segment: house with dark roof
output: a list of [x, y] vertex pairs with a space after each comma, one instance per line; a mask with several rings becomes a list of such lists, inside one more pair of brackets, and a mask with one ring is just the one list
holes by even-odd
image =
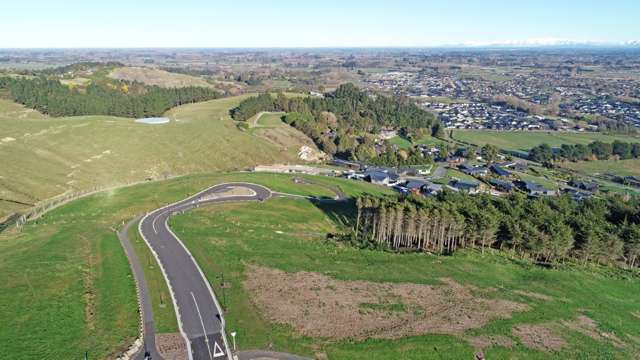
[[497, 190], [503, 192], [511, 192], [514, 190], [515, 186], [511, 181], [507, 181], [496, 179], [491, 179], [487, 181]]
[[589, 192], [581, 191], [569, 188], [566, 188], [562, 190], [567, 194], [573, 199], [577, 201], [582, 201], [589, 198], [593, 197], [593, 193]]
[[518, 186], [530, 196], [534, 197], [543, 196], [556, 196], [558, 191], [554, 190], [545, 188], [544, 186], [533, 182], [527, 181], [519, 181]]
[[434, 196], [442, 192], [444, 188], [443, 185], [433, 183], [429, 183], [424, 187], [423, 188], [423, 193], [428, 196]]
[[362, 164], [358, 162], [344, 160], [342, 159], [334, 158], [331, 162], [332, 166], [333, 165], [344, 167], [355, 170], [359, 170], [362, 168]]
[[369, 182], [375, 184], [388, 186], [397, 183], [399, 176], [395, 172], [385, 169], [370, 169], [365, 172], [364, 180]]
[[405, 183], [404, 187], [410, 192], [417, 194], [419, 194], [423, 192], [424, 187], [428, 185], [429, 183], [425, 181], [419, 180], [410, 180]]
[[488, 175], [489, 172], [487, 168], [483, 166], [473, 166], [465, 163], [463, 164], [458, 165], [458, 169], [462, 171], [464, 173], [473, 176], [483, 177]]
[[449, 183], [449, 184], [452, 188], [458, 191], [461, 191], [466, 192], [470, 194], [476, 194], [480, 192], [481, 188], [481, 184], [477, 182], [468, 181], [462, 180], [454, 180]]
[[594, 182], [578, 181], [573, 180], [569, 182], [569, 185], [581, 190], [585, 190], [594, 193], [598, 191], [599, 187], [598, 183]]
[[497, 175], [501, 177], [503, 177], [507, 178], [512, 176], [513, 174], [512, 172], [507, 170], [501, 166], [496, 164], [490, 166], [491, 171]]

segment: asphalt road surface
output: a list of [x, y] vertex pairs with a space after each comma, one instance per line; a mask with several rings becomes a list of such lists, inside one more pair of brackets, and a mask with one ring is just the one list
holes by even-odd
[[[190, 359], [198, 360], [202, 359], [211, 360], [231, 359], [231, 354], [224, 330], [224, 320], [221, 308], [210, 285], [201, 269], [189, 251], [167, 225], [168, 218], [173, 214], [186, 211], [205, 204], [232, 201], [260, 201], [268, 199], [272, 196], [272, 192], [264, 186], [247, 183], [228, 183], [214, 186], [186, 199], [154, 211], [146, 215], [139, 224], [139, 231], [154, 254], [169, 286], [181, 333], [185, 339]], [[251, 194], [243, 195], [233, 195], [222, 197], [221, 194], [235, 188], [245, 188], [250, 190]]]
[[148, 356], [155, 360], [161, 360], [162, 358], [157, 350], [155, 340], [155, 325], [153, 315], [153, 311], [151, 299], [142, 266], [128, 236], [129, 229], [141, 218], [137, 217], [126, 224], [117, 234], [120, 241], [130, 262], [131, 266], [138, 290], [139, 300], [142, 314], [143, 328], [143, 347], [134, 357], [135, 360], [143, 360]]

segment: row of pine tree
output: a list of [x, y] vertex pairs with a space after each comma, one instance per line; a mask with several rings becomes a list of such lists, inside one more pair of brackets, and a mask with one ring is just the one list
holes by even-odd
[[623, 199], [617, 197], [588, 200], [577, 202], [568, 197], [528, 199], [525, 195], [516, 193], [507, 197], [499, 198], [488, 195], [472, 195], [450, 192], [444, 192], [436, 197], [382, 197], [363, 196], [357, 199], [357, 215], [352, 232], [343, 237], [363, 247], [421, 251], [443, 254], [450, 254], [461, 248], [498, 249], [539, 262], [556, 263], [571, 260], [611, 264], [625, 264], [630, 267], [640, 266], [640, 202], [637, 198]]

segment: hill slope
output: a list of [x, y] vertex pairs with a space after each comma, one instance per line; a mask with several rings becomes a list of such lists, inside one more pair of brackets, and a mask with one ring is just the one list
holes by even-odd
[[7, 101], [0, 101], [0, 164], [0, 218], [11, 212], [57, 195], [95, 188], [105, 188], [148, 179], [155, 179], [185, 174], [246, 168], [258, 164], [297, 162], [296, 156], [259, 137], [239, 130], [228, 116], [228, 110], [238, 104], [242, 97], [233, 97], [179, 107], [165, 113], [172, 121], [164, 125], [150, 125], [137, 123], [131, 119], [103, 116], [84, 116], [64, 118], [45, 117]]
[[108, 76], [113, 79], [142, 82], [146, 84], [169, 88], [174, 87], [201, 86], [199, 87], [214, 87], [214, 85], [206, 81], [205, 79], [193, 76], [168, 72], [163, 70], [139, 67], [120, 67], [111, 71]]

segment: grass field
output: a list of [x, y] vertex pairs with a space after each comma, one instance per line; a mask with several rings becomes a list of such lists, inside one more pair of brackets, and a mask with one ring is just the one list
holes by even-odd
[[214, 87], [214, 85], [199, 77], [176, 73], [169, 72], [158, 69], [142, 67], [120, 67], [112, 70], [108, 75], [108, 77], [119, 80], [134, 81], [140, 82], [148, 85], [152, 85], [169, 88], [175, 88], [192, 86], [205, 87]]
[[397, 146], [398, 148], [403, 149], [410, 149], [413, 145], [410, 141], [403, 137], [399, 136], [392, 137], [394, 138], [389, 139], [389, 143], [390, 143]]
[[[310, 356], [325, 354], [331, 359], [471, 359], [475, 350], [467, 339], [488, 338], [505, 338], [512, 344], [489, 346], [483, 350], [488, 359], [573, 359], [596, 358], [624, 359], [637, 357], [640, 353], [640, 324], [634, 317], [640, 309], [640, 282], [608, 277], [602, 269], [570, 268], [566, 270], [549, 270], [496, 254], [481, 255], [473, 251], [463, 252], [451, 257], [439, 257], [420, 254], [395, 254], [334, 245], [325, 241], [325, 234], [341, 227], [333, 207], [317, 206], [305, 200], [273, 199], [264, 203], [228, 204], [204, 208], [171, 218], [172, 227], [190, 249], [203, 268], [218, 294], [222, 294], [220, 283], [222, 273], [225, 281], [224, 301], [229, 331], [238, 331], [237, 339], [240, 349], [271, 348]], [[493, 299], [505, 299], [528, 305], [528, 310], [513, 313], [511, 318], [495, 319], [485, 325], [454, 334], [423, 334], [391, 340], [382, 338], [365, 340], [304, 336], [289, 323], [275, 323], [256, 304], [256, 294], [247, 290], [249, 268], [258, 266], [283, 271], [287, 274], [316, 274], [340, 281], [413, 285], [418, 284], [439, 285], [447, 278], [473, 288], [473, 294]], [[534, 349], [514, 334], [517, 327], [534, 328], [539, 325], [551, 329], [566, 343], [561, 350], [548, 352]], [[596, 332], [610, 332], [625, 345], [618, 347], [603, 338], [593, 339], [594, 334], [568, 327], [581, 313], [597, 323]], [[406, 306], [398, 302], [389, 304], [362, 303], [359, 310], [364, 312], [379, 311], [382, 317], [407, 310]], [[316, 291], [330, 295], [334, 285], [323, 288], [310, 284], [308, 297]], [[334, 292], [336, 297], [324, 297], [323, 302], [327, 308], [340, 301], [342, 292]], [[465, 311], [450, 302], [438, 311]], [[290, 285], [299, 291], [305, 289], [296, 283]], [[291, 298], [286, 301], [290, 306], [295, 300]]]
[[620, 135], [610, 135], [599, 133], [579, 133], [557, 132], [512, 132], [455, 130], [452, 137], [456, 140], [481, 146], [485, 144], [492, 144], [502, 149], [514, 151], [526, 152], [533, 147], [545, 143], [553, 147], [558, 147], [563, 144], [587, 144], [597, 140], [612, 143], [615, 139], [630, 142], [639, 142], [640, 138], [636, 138]]
[[[401, 149], [410, 149], [414, 144], [409, 140], [400, 136], [396, 136], [388, 140], [390, 143], [396, 145]], [[415, 142], [416, 145], [420, 144], [429, 145], [436, 145], [443, 142], [442, 140], [429, 136], [426, 137]]]
[[8, 101], [0, 100], [0, 191], [0, 218], [9, 213], [29, 206], [20, 204], [33, 204], [63, 193], [89, 189], [117, 186], [133, 182], [187, 174], [248, 168], [257, 164], [296, 162], [298, 158], [294, 152], [283, 152], [282, 148], [263, 138], [238, 130], [227, 111], [244, 97], [234, 97], [178, 107], [165, 114], [173, 121], [164, 125], [139, 124], [130, 119], [100, 116], [87, 116], [64, 118], [45, 117]]
[[257, 124], [257, 125], [262, 126], [273, 126], [275, 127], [280, 126], [284, 123], [281, 119], [281, 117], [286, 113], [278, 112], [274, 113], [270, 112], [269, 113], [265, 113], [258, 119]]
[[[264, 184], [275, 190], [297, 194], [329, 197], [334, 195], [322, 185], [296, 184], [292, 181], [293, 176], [261, 173], [236, 173], [215, 175], [196, 175], [158, 182], [142, 184], [101, 193], [77, 200], [50, 212], [36, 221], [28, 223], [20, 234], [13, 228], [0, 233], [0, 337], [0, 359], [66, 359], [81, 358], [87, 350], [91, 359], [109, 359], [127, 347], [138, 333], [138, 315], [134, 284], [128, 263], [114, 230], [138, 215], [186, 197], [211, 185], [227, 181], [247, 181]], [[131, 238], [143, 263], [151, 291], [157, 323], [160, 331], [175, 331], [175, 324], [170, 303], [164, 308], [159, 306], [160, 293], [166, 290], [154, 262], [137, 237]], [[368, 184], [330, 178], [316, 178], [318, 182], [338, 186], [347, 193], [356, 194], [363, 191], [377, 192], [390, 190]]]
[[466, 174], [459, 170], [451, 168], [448, 168], [445, 173], [444, 177], [434, 180], [434, 182], [439, 184], [446, 185], [450, 183], [454, 179], [479, 183], [479, 180], [470, 175]]
[[615, 160], [600, 161], [565, 162], [559, 165], [583, 173], [590, 175], [597, 175], [612, 174], [620, 176], [640, 176], [640, 159], [629, 159], [627, 160], [622, 160], [614, 161]]

